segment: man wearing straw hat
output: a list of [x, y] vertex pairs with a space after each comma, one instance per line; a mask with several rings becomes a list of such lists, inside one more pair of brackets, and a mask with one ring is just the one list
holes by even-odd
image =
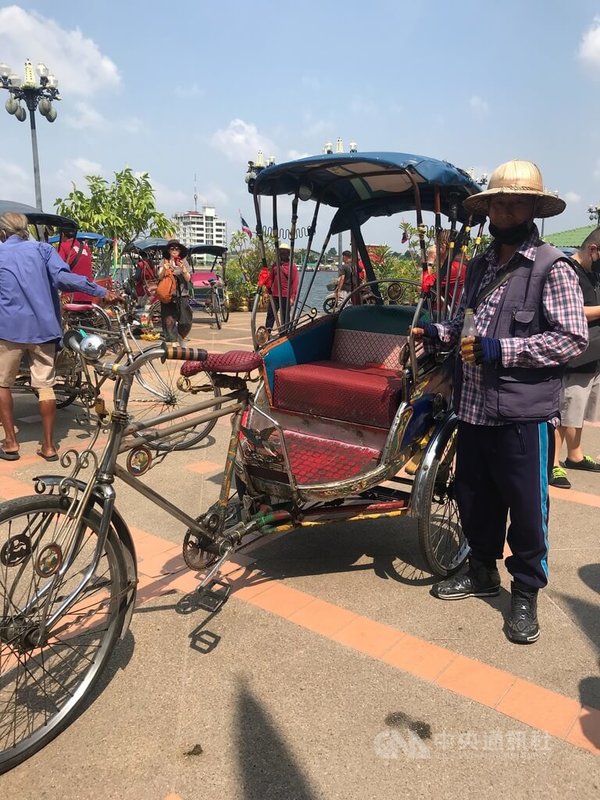
[[[548, 582], [548, 480], [553, 461], [554, 427], [558, 424], [561, 378], [566, 364], [586, 349], [588, 336], [582, 296], [575, 273], [560, 251], [541, 241], [533, 219], [555, 216], [564, 210], [565, 202], [545, 191], [540, 170], [533, 162], [516, 160], [499, 165], [490, 178], [488, 189], [463, 201], [468, 212], [489, 215], [493, 244], [470, 264], [459, 311], [451, 321], [416, 329], [414, 334], [449, 345], [460, 343], [454, 402], [458, 418], [455, 492], [464, 532], [471, 549], [468, 572], [437, 583], [431, 591], [436, 598], [448, 600], [499, 595], [500, 577], [495, 561], [502, 558], [506, 538], [511, 552], [505, 563], [512, 578], [510, 611], [506, 620], [506, 634], [512, 642], [528, 644], [538, 640], [537, 594]], [[477, 335], [461, 337], [465, 308], [473, 308]]]

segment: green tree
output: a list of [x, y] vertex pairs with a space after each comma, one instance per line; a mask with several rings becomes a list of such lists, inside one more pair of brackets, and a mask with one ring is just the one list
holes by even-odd
[[[228, 250], [227, 271], [227, 282], [230, 295], [234, 298], [251, 298], [257, 290], [258, 277], [262, 264], [262, 253], [258, 237], [250, 237], [242, 231], [236, 231], [231, 236]], [[269, 267], [275, 260], [274, 240], [265, 233], [264, 237], [267, 263]]]
[[73, 189], [66, 198], [57, 198], [54, 204], [58, 213], [75, 219], [81, 229], [100, 233], [120, 242], [124, 248], [137, 239], [146, 236], [167, 236], [173, 231], [173, 224], [167, 217], [156, 209], [154, 191], [147, 172], [138, 176], [134, 174], [131, 168], [127, 167], [121, 171], [114, 173], [115, 179], [112, 183], [97, 175], [86, 176], [88, 194], [73, 185]]

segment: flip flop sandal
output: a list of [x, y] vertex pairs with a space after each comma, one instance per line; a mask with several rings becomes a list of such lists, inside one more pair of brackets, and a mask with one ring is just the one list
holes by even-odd
[[10, 461], [14, 461], [19, 460], [20, 456], [19, 452], [17, 451], [12, 452], [3, 450], [5, 448], [0, 447], [0, 459]]
[[59, 460], [59, 458], [58, 454], [49, 455], [45, 455], [41, 450], [35, 451], [38, 456], [42, 457], [45, 461], [50, 462], [55, 462]]

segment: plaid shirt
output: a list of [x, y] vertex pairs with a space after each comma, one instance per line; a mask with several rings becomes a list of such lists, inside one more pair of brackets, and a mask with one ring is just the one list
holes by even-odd
[[[503, 367], [550, 367], [563, 365], [584, 351], [588, 342], [588, 327], [583, 308], [583, 298], [576, 273], [566, 260], [558, 260], [551, 269], [543, 289], [542, 300], [545, 318], [550, 325], [550, 330], [523, 338], [501, 338], [502, 362]], [[457, 416], [465, 422], [477, 425], [500, 425], [508, 423], [487, 417], [484, 413], [483, 393], [483, 370], [481, 366], [463, 363], [463, 383]], [[543, 243], [539, 238], [538, 229], [534, 226], [532, 233], [505, 265], [499, 265], [496, 247], [492, 244], [482, 256], [487, 262], [480, 288], [485, 288], [507, 267], [517, 260], [533, 262], [539, 245]], [[478, 335], [487, 336], [490, 325], [507, 286], [505, 281], [482, 301], [474, 313]], [[436, 325], [442, 342], [451, 345], [457, 344], [462, 330], [466, 298], [464, 294], [459, 309], [454, 319]]]

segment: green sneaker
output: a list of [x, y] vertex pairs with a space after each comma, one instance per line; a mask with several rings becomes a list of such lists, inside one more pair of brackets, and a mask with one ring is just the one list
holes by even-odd
[[558, 488], [571, 489], [571, 484], [567, 476], [566, 470], [560, 466], [552, 468], [552, 473], [549, 482], [550, 485]]

